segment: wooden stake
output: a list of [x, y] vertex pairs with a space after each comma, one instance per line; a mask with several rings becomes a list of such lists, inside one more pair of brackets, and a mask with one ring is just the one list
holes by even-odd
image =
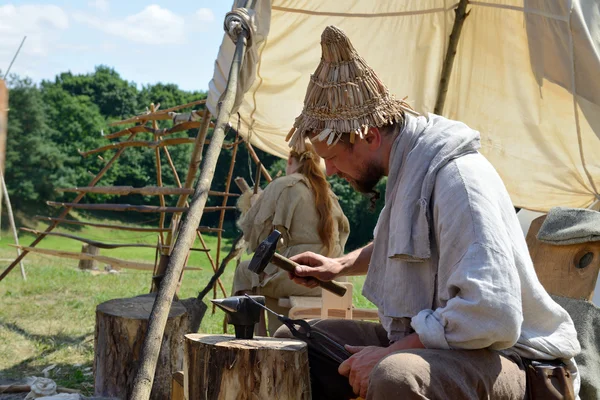
[[[0, 79], [0, 171], [4, 171], [5, 161], [6, 148], [7, 132], [8, 116], [9, 102], [8, 101], [9, 93], [4, 80]], [[0, 205], [2, 198], [2, 194], [0, 194]]]
[[443, 113], [444, 106], [454, 61], [456, 54], [460, 36], [463, 25], [466, 18], [469, 14], [466, 10], [469, 0], [460, 0], [455, 12], [455, 19], [452, 31], [450, 37], [447, 51], [442, 70], [436, 103], [434, 109], [434, 113], [440, 115]]
[[[8, 217], [11, 230], [12, 231], [14, 240], [16, 245], [20, 245], [19, 244], [18, 236], [15, 222], [12, 208], [9, 196], [3, 175], [0, 171], [0, 179], [2, 187], [2, 191], [7, 209]], [[19, 262], [22, 278], [26, 282], [26, 274], [22, 260]], [[18, 247], [16, 250], [18, 258], [22, 253]], [[0, 200], [1, 203], [1, 197]]]
[[225, 133], [234, 105], [240, 68], [243, 63], [247, 40], [247, 32], [243, 31], [238, 37], [235, 50], [223, 99], [220, 106], [215, 130], [212, 136], [200, 177], [188, 211], [181, 225], [169, 263], [153, 306], [148, 326], [147, 335], [143, 344], [139, 369], [135, 377], [131, 400], [148, 400], [153, 383], [160, 348], [169, 312], [178, 283], [189, 249], [193, 243], [196, 230], [203, 214], [220, 152], [224, 139]]
[[242, 193], [243, 193], [252, 189], [250, 187], [243, 177], [236, 177], [234, 180], [236, 184]]
[[[123, 153], [124, 149], [119, 149], [117, 152], [101, 170], [90, 182], [87, 186], [94, 186], [102, 177], [106, 172], [119, 157]], [[1, 282], [4, 278], [14, 267], [18, 263], [29, 253], [25, 251], [13, 261], [0, 276], [0, 280]], [[45, 236], [45, 234], [41, 234], [30, 244], [29, 248], [35, 247]], [[73, 208], [69, 207], [63, 210], [57, 219], [65, 218], [71, 210]], [[52, 231], [59, 223], [59, 221], [55, 221], [46, 229], [45, 233]], [[85, 193], [81, 193], [73, 200], [73, 204], [79, 202], [85, 195]], [[134, 133], [126, 140], [130, 140], [134, 138], [136, 134]]]

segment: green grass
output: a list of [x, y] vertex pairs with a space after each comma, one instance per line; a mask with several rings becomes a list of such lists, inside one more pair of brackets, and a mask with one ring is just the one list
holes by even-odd
[[[20, 379], [30, 376], [42, 376], [42, 369], [52, 365], [57, 365], [49, 373], [49, 377], [57, 381], [58, 385], [79, 389], [86, 395], [93, 395], [93, 378], [91, 369], [94, 352], [95, 309], [98, 304], [111, 299], [130, 297], [150, 292], [151, 271], [122, 270], [119, 274], [95, 274], [77, 269], [78, 261], [31, 253], [25, 259], [26, 281], [22, 280], [18, 265], [0, 284], [0, 379]], [[68, 233], [108, 243], [145, 243], [156, 244], [157, 234], [143, 233], [83, 227], [76, 231], [57, 228], [57, 232]], [[202, 271], [186, 271], [179, 293], [180, 298], [195, 297], [212, 275], [212, 269], [205, 253], [193, 252], [187, 265], [202, 268]], [[113, 250], [101, 250], [101, 255], [154, 263], [155, 250], [144, 248], [122, 248]], [[81, 252], [81, 243], [70, 239], [48, 236], [37, 247], [77, 252]], [[16, 250], [8, 245], [14, 243], [9, 232], [2, 232], [0, 243], [0, 267], [2, 271], [16, 257]], [[201, 333], [222, 333], [223, 312], [217, 310], [213, 315], [209, 309], [200, 328]], [[351, 278], [355, 286], [354, 303], [357, 307], [373, 307], [360, 294], [364, 278]], [[231, 263], [221, 278], [224, 286], [229, 293], [235, 264]], [[212, 256], [216, 257], [217, 240], [215, 236], [204, 235]], [[34, 238], [32, 234], [22, 234], [19, 239], [22, 245], [29, 245]], [[224, 241], [221, 248], [225, 254], [229, 249], [229, 241]], [[102, 223], [116, 223], [113, 221], [95, 221]], [[223, 297], [220, 289], [216, 296]], [[194, 247], [201, 246], [197, 240]]]

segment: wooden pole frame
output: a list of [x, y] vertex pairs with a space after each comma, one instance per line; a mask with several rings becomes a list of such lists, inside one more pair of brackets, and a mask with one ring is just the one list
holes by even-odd
[[[41, 242], [48, 232], [50, 232], [60, 223], [58, 219], [64, 219], [72, 209], [71, 207], [66, 207], [60, 214], [56, 221], [53, 221], [51, 225], [30, 244], [29, 248], [33, 248], [40, 242]], [[120, 156], [124, 152], [125, 148], [123, 148], [118, 150], [106, 164], [90, 182], [87, 186], [94, 186], [102, 177]], [[5, 270], [0, 276], [0, 281], [2, 281], [10, 272], [29, 252], [28, 250], [24, 250]], [[85, 193], [79, 193], [73, 201], [72, 204], [78, 203], [85, 195]], [[127, 140], [132, 140], [136, 135], [136, 133], [132, 133]]]
[[196, 230], [203, 214], [218, 159], [235, 100], [240, 69], [243, 63], [247, 41], [247, 32], [240, 28], [224, 96], [220, 105], [215, 129], [208, 148], [197, 186], [188, 211], [180, 227], [168, 265], [166, 273], [161, 284], [149, 319], [147, 336], [144, 341], [138, 372], [135, 378], [131, 398], [135, 400], [147, 400], [150, 395], [160, 348], [171, 304], [178, 285], [178, 281], [183, 269], [187, 253], [193, 242]]

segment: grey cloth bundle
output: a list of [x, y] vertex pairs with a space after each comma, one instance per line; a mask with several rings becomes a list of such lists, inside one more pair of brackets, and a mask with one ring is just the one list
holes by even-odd
[[581, 399], [591, 400], [600, 399], [600, 309], [593, 304], [587, 301], [574, 299], [552, 295], [552, 298], [569, 313], [575, 325], [577, 331], [578, 339], [581, 345], [581, 353], [575, 357], [581, 378], [581, 386], [579, 395]]
[[537, 235], [537, 239], [545, 243], [556, 245], [566, 245], [596, 241], [600, 241], [600, 212], [587, 209], [570, 208], [562, 207], [555, 207], [550, 210]]

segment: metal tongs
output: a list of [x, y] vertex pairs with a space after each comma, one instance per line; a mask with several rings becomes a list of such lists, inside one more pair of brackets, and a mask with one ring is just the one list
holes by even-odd
[[306, 342], [311, 350], [319, 352], [323, 355], [340, 364], [352, 355], [341, 345], [325, 334], [309, 324], [306, 320], [300, 319], [292, 319], [282, 314], [277, 313], [266, 306], [257, 302], [246, 294], [245, 296], [259, 306], [277, 317], [279, 321], [286, 325], [294, 337]]

